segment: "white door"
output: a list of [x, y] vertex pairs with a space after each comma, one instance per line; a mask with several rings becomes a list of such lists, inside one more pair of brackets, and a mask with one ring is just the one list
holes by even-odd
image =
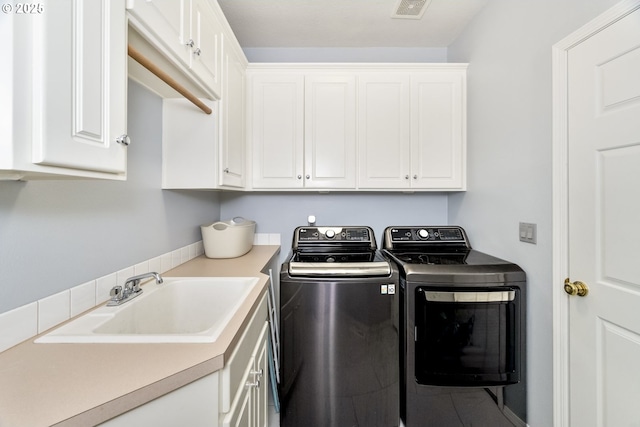
[[637, 236], [640, 225], [640, 10], [637, 9], [568, 50], [568, 113], [569, 248], [569, 273], [571, 280], [584, 282], [590, 288], [586, 297], [572, 296], [569, 302], [569, 424], [575, 427], [603, 426], [618, 427], [640, 425], [640, 244]]

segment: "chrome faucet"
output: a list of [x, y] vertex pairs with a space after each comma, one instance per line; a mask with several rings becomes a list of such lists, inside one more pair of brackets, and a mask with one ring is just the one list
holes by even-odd
[[154, 278], [157, 284], [164, 283], [162, 278], [157, 272], [150, 272], [131, 277], [126, 280], [124, 286], [115, 286], [111, 289], [110, 294], [111, 298], [107, 304], [107, 306], [118, 306], [134, 298], [142, 293], [143, 291], [140, 287], [141, 280], [147, 278]]

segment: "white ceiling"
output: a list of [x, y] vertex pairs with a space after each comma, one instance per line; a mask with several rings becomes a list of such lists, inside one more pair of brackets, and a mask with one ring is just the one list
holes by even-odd
[[283, 48], [298, 47], [448, 47], [470, 21], [486, 4], [489, 0], [432, 0], [421, 19], [391, 19], [398, 0], [217, 0], [221, 7], [242, 47], [247, 48], [278, 47]]

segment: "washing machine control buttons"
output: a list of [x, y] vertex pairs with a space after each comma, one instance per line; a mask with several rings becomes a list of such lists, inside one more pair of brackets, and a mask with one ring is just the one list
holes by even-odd
[[334, 238], [336, 234], [334, 230], [330, 229], [327, 229], [325, 233], [325, 237], [329, 239], [333, 239]]
[[418, 237], [421, 239], [428, 239], [429, 237], [429, 232], [425, 229], [419, 229], [417, 232]]

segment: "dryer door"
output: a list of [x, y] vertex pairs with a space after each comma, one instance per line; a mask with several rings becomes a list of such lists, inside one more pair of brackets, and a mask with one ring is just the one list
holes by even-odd
[[416, 382], [425, 385], [456, 386], [480, 386], [513, 384], [519, 382], [520, 316], [520, 289], [512, 287], [462, 289], [417, 287], [415, 291], [415, 366]]

